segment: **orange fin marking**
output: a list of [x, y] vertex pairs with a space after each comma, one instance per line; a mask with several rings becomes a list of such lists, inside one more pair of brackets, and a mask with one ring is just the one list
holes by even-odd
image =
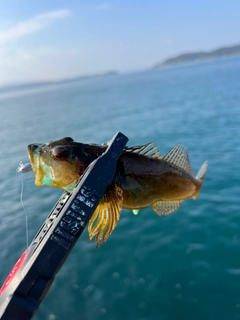
[[[103, 220], [103, 210], [102, 210], [100, 205], [98, 205], [97, 209], [96, 207], [98, 218], [97, 216], [97, 220], [93, 228], [91, 229], [90, 230], [89, 236], [90, 238], [89, 240], [91, 241], [93, 237], [97, 234], [98, 230], [99, 229], [101, 224]], [[90, 221], [91, 223], [91, 220]]]
[[[102, 245], [108, 238], [112, 232], [115, 228], [120, 217], [122, 206], [122, 189], [116, 185], [112, 188], [104, 195], [94, 213], [93, 218], [90, 219], [88, 231], [89, 231], [89, 240], [91, 241], [94, 236], [96, 236], [96, 246], [98, 247]], [[98, 219], [94, 226], [92, 219], [96, 220], [95, 212], [97, 212]]]
[[153, 204], [152, 207], [155, 213], [160, 216], [163, 215], [168, 215], [179, 208], [183, 201], [184, 200], [177, 200], [175, 201], [158, 201]]
[[109, 216], [109, 209], [108, 204], [104, 203], [103, 206], [103, 220], [100, 226], [96, 236], [96, 243], [100, 243], [99, 242], [102, 238], [102, 234], [105, 228], [107, 223], [108, 223], [109, 219], [112, 219]]
[[[98, 207], [97, 207], [94, 212], [90, 220], [88, 225], [88, 229], [89, 235], [90, 235], [92, 231], [92, 227], [94, 222], [98, 216]], [[93, 236], [91, 238], [91, 235], [89, 241], [91, 241]]]
[[113, 216], [112, 208], [111, 205], [109, 209], [108, 222], [105, 229], [103, 230], [102, 237], [102, 243], [104, 243], [107, 239], [110, 234], [111, 234], [111, 230], [113, 230], [115, 228]]

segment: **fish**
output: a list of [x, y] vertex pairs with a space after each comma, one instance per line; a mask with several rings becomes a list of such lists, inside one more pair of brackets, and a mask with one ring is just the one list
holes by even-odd
[[[152, 206], [154, 212], [159, 216], [167, 215], [178, 209], [184, 200], [191, 198], [196, 199], [202, 187], [209, 163], [205, 161], [195, 177], [190, 164], [187, 148], [179, 143], [164, 156], [161, 155], [157, 147], [152, 143], [148, 143], [143, 145], [130, 147], [126, 146], [118, 159], [115, 173], [113, 178], [99, 204], [93, 214], [88, 224], [89, 240], [90, 242], [95, 236], [97, 248], [104, 244], [118, 223], [122, 209], [131, 209], [135, 215], [139, 210]], [[71, 192], [78, 182], [89, 165], [106, 151], [108, 144], [87, 144], [76, 142], [71, 137], [66, 137], [59, 140], [43, 144], [30, 144], [27, 148], [31, 166], [35, 176], [35, 184], [38, 186], [48, 186], [60, 188], [66, 191]]]

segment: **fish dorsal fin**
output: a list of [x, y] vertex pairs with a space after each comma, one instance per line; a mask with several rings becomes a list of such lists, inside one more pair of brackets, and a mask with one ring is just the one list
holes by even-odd
[[173, 149], [168, 152], [162, 159], [180, 168], [188, 173], [193, 176], [193, 173], [190, 164], [187, 148], [183, 145], [176, 145]]
[[99, 247], [103, 245], [106, 241], [112, 232], [115, 228], [120, 218], [120, 214], [122, 209], [122, 189], [116, 185], [115, 185], [104, 195], [96, 209], [88, 224], [89, 240], [90, 242], [96, 235], [96, 246]]
[[160, 153], [157, 148], [153, 143], [149, 143], [141, 146], [125, 147], [125, 151], [130, 152], [138, 153], [139, 154], [150, 157], [151, 158], [160, 159], [162, 158]]
[[158, 201], [153, 204], [152, 207], [155, 213], [160, 216], [163, 215], [168, 215], [179, 208], [183, 201], [184, 200], [177, 200], [175, 201]]

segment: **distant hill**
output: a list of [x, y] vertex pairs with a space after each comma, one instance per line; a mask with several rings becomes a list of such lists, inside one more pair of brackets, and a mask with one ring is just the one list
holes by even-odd
[[178, 65], [188, 63], [198, 62], [201, 61], [215, 59], [231, 56], [236, 56], [240, 55], [240, 45], [234, 45], [236, 46], [227, 47], [223, 47], [212, 51], [204, 52], [206, 51], [199, 52], [187, 53], [176, 56], [177, 57], [170, 58], [160, 63], [155, 66], [156, 68], [161, 67]]

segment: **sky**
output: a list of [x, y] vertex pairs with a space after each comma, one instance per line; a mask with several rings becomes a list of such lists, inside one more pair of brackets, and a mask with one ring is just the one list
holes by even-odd
[[61, 1], [43, 0], [39, 1], [27, 0], [1, 0], [0, 5], [0, 85], [12, 84], [24, 82], [51, 80], [102, 73], [110, 71], [131, 72], [150, 68], [168, 58], [182, 53], [189, 52], [210, 50], [225, 46], [240, 44], [240, 0], [203, 0], [199, 1], [185, 0], [116, 0], [109, 1], [87, 0], [83, 1], [75, 0]]

